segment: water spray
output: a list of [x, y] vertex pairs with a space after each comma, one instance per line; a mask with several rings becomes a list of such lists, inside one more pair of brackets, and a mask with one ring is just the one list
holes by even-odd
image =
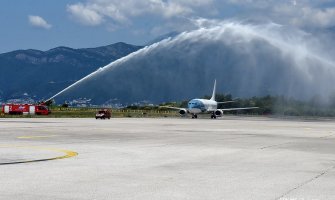
[[[331, 75], [335, 73], [335, 63], [330, 56], [327, 57], [323, 49], [316, 47], [321, 45], [307, 33], [303, 31], [290, 28], [273, 23], [261, 24], [248, 24], [230, 21], [231, 22], [212, 20], [207, 20], [202, 19], [197, 22], [198, 29], [182, 33], [172, 38], [168, 38], [139, 50], [109, 64], [88, 75], [59, 92], [49, 99], [53, 99], [76, 87], [86, 83], [94, 78], [99, 78], [109, 73], [115, 73], [116, 70], [120, 70], [125, 67], [129, 63], [155, 55], [156, 52], [163, 51], [162, 55], [173, 53], [176, 55], [176, 59], [185, 59], [184, 63], [188, 63], [187, 59], [194, 58], [192, 54], [196, 55], [202, 50], [203, 44], [223, 45], [230, 48], [239, 53], [245, 51], [245, 54], [253, 54], [257, 47], [262, 48], [261, 44], [265, 43], [266, 48], [272, 48], [270, 53], [274, 52], [279, 55], [270, 55], [278, 57], [279, 60], [288, 59], [292, 69], [287, 69], [301, 74], [297, 75], [300, 79], [304, 79], [302, 84], [307, 83], [306, 87], [310, 87], [315, 84], [319, 87], [302, 89], [307, 92], [320, 92], [328, 95], [332, 90], [328, 87], [333, 84], [333, 79], [330, 80]], [[257, 69], [257, 63], [262, 63], [262, 58], [254, 58], [259, 59], [256, 64], [246, 63]], [[288, 91], [286, 93], [296, 93], [302, 91]], [[326, 76], [323, 79], [317, 76]], [[182, 55], [177, 51], [179, 50], [184, 54]], [[288, 66], [279, 66], [283, 68]], [[322, 73], [321, 75], [314, 73]], [[256, 44], [256, 47], [252, 46]]]

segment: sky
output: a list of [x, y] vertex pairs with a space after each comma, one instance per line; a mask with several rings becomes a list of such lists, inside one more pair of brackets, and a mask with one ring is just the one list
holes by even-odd
[[197, 28], [199, 19], [257, 21], [269, 21], [302, 29], [316, 29], [321, 30], [335, 27], [335, 0], [1, 0], [0, 5], [0, 53], [21, 49], [31, 49], [46, 50], [60, 46], [65, 46], [73, 48], [79, 48], [96, 47], [121, 42], [138, 45], [143, 45], [160, 36], [172, 32], [181, 32]]

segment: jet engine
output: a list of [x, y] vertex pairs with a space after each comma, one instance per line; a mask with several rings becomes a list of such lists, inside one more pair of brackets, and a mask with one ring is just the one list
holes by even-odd
[[220, 117], [223, 115], [223, 111], [221, 110], [217, 110], [214, 112], [215, 116]]
[[183, 116], [187, 114], [187, 110], [185, 109], [181, 109], [180, 111], [179, 109], [179, 114]]

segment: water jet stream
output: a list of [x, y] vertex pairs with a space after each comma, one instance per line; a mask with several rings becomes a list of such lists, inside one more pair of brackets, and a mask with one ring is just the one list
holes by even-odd
[[[195, 78], [201, 79], [203, 73], [206, 80], [216, 77], [226, 88], [220, 88], [240, 96], [257, 95], [268, 93], [304, 98], [320, 95], [323, 99], [335, 94], [335, 90], [329, 86], [334, 85], [335, 63], [330, 56], [326, 55], [321, 43], [305, 32], [276, 24], [245, 24], [237, 22], [217, 22], [207, 23], [206, 26], [189, 32], [184, 32], [172, 38], [168, 38], [130, 54], [97, 70], [59, 92], [49, 99], [54, 99], [69, 91], [82, 85], [92, 89], [97, 88], [102, 91], [110, 93], [105, 101], [112, 97], [120, 98], [121, 92], [113, 92], [118, 88], [114, 85], [128, 86], [128, 90], [134, 90], [124, 95], [135, 96], [141, 92], [134, 89], [134, 87], [138, 88], [140, 83], [145, 84], [151, 78], [152, 82], [147, 84], [158, 85], [160, 90], [166, 90], [166, 94], [154, 92], [148, 95], [133, 99], [137, 101], [146, 97], [151, 98], [155, 101], [160, 101], [173, 93], [174, 87], [160, 81], [172, 82], [167, 79], [176, 77], [175, 81], [179, 80], [177, 85], [186, 85], [183, 89], [175, 92], [182, 92], [189, 88], [186, 83], [193, 84]], [[131, 74], [141, 70], [146, 72], [148, 78], [140, 76], [141, 78]], [[99, 79], [104, 79], [111, 88], [97, 84]], [[132, 88], [128, 85], [132, 83], [123, 83], [122, 79], [117, 77], [123, 77], [126, 81], [135, 82]], [[148, 88], [138, 90], [159, 89], [152, 86], [145, 86]], [[277, 76], [282, 76], [282, 79], [275, 79], [266, 76]], [[208, 88], [204, 87], [198, 90], [203, 93]], [[212, 70], [219, 70], [221, 74], [213, 73]], [[192, 93], [180, 97], [182, 98], [189, 97]], [[96, 87], [91, 86], [88, 82], [95, 83]], [[240, 83], [232, 79], [241, 79]], [[157, 82], [155, 75], [160, 77]], [[155, 93], [159, 96], [155, 100]], [[108, 79], [107, 75], [113, 77]], [[213, 81], [208, 81], [208, 85]], [[166, 76], [161, 75], [163, 72]], [[110, 79], [118, 80], [118, 82]]]

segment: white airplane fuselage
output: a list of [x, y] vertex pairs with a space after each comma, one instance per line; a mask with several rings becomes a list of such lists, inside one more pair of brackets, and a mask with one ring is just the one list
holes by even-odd
[[217, 110], [217, 106], [218, 104], [217, 102], [213, 100], [203, 99], [192, 99], [192, 100], [188, 102], [188, 106], [187, 109], [190, 114], [194, 114], [205, 113], [213, 112]]

